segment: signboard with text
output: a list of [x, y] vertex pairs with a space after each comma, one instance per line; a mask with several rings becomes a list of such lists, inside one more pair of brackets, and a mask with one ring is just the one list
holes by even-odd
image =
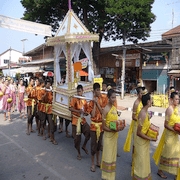
[[162, 61], [166, 62], [166, 60], [165, 56], [161, 53], [154, 53], [150, 54], [147, 54], [147, 58], [146, 56], [147, 61]]
[[16, 19], [0, 15], [0, 27], [5, 28], [11, 29], [14, 30], [26, 32], [30, 33], [37, 34], [45, 36], [51, 36], [51, 26], [42, 24], [29, 21], [18, 19]]

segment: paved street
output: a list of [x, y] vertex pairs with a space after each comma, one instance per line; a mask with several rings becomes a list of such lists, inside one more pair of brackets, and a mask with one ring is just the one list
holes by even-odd
[[[60, 134], [55, 133], [58, 145], [54, 145], [47, 140], [42, 140], [42, 137], [37, 136], [37, 133], [33, 133], [29, 136], [26, 135], [26, 120], [19, 118], [19, 115], [16, 111], [12, 116], [13, 120], [11, 121], [13, 122], [3, 121], [3, 114], [0, 114], [0, 175], [0, 180], [70, 180], [101, 180], [101, 170], [97, 168], [95, 173], [90, 171], [90, 155], [86, 155], [83, 151], [82, 154], [82, 160], [80, 161], [76, 159], [77, 153], [73, 145], [73, 138], [66, 138], [64, 132]], [[131, 153], [127, 153], [123, 152], [123, 146], [125, 139], [131, 120], [131, 111], [126, 110], [122, 111], [121, 118], [126, 119], [127, 126], [123, 131], [119, 133], [118, 151], [120, 156], [117, 160], [117, 167], [116, 180], [131, 180]], [[125, 96], [125, 100], [118, 100], [119, 104], [124, 107], [132, 107], [135, 97]], [[163, 129], [164, 117], [154, 115], [151, 120], [155, 124], [160, 126], [160, 136]], [[151, 159], [152, 176], [154, 180], [160, 180], [161, 178], [156, 175], [157, 168]], [[164, 108], [152, 107], [151, 110], [157, 112], [163, 112], [166, 110]], [[151, 157], [158, 143], [152, 142], [151, 145]], [[173, 179], [173, 176], [168, 174], [168, 180]], [[88, 143], [88, 150], [90, 147], [90, 143]], [[35, 122], [33, 126], [35, 130]], [[71, 125], [69, 129], [71, 132]]]

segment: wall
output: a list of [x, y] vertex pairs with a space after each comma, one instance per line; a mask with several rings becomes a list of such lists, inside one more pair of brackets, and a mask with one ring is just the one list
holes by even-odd
[[11, 60], [11, 63], [18, 63], [19, 57], [22, 57], [22, 53], [14, 50], [12, 49], [11, 51], [9, 50], [2, 54], [1, 57], [0, 66], [6, 66], [9, 64], [5, 64], [4, 61], [5, 59], [8, 60], [11, 58], [10, 62]]
[[45, 59], [54, 58], [54, 47], [49, 46], [45, 46], [43, 50], [43, 47], [42, 49], [37, 51], [36, 53], [36, 51], [31, 54], [32, 53], [28, 54], [28, 56], [32, 56], [32, 61], [37, 60]]
[[[142, 77], [143, 81], [146, 81], [146, 83], [148, 86], [148, 88], [146, 87], [149, 91], [154, 91], [154, 90], [158, 92], [158, 93], [162, 93], [165, 91], [163, 90], [167, 91], [169, 83], [169, 79], [167, 75], [167, 70], [165, 69], [143, 69], [142, 72]], [[154, 83], [155, 80], [156, 82], [156, 87], [152, 87], [150, 86], [155, 86]], [[152, 80], [152, 84], [151, 82]], [[165, 86], [165, 89], [164, 88]]]

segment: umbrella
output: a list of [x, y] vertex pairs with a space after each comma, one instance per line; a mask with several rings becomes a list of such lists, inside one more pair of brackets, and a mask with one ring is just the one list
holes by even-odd
[[88, 76], [88, 73], [82, 70], [80, 70], [79, 73], [80, 76]]
[[46, 71], [48, 72], [44, 72], [43, 75], [43, 76], [47, 76], [52, 77], [54, 76], [54, 73], [50, 71]]

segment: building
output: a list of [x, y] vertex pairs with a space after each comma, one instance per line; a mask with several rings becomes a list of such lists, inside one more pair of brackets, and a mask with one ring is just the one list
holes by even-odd
[[46, 46], [45, 42], [44, 44], [41, 45], [35, 48], [30, 51], [27, 52], [23, 55], [32, 57], [32, 61], [30, 62], [25, 63], [23, 66], [38, 66], [42, 69], [46, 71], [54, 71], [53, 64], [54, 66], [54, 48], [50, 46]]
[[[125, 73], [125, 83], [126, 91], [129, 92], [134, 84], [136, 84], [139, 79], [142, 79], [145, 85], [149, 92], [153, 92], [164, 93], [168, 88], [169, 84], [169, 80], [167, 74], [169, 66], [168, 67], [169, 60], [171, 57], [171, 52], [172, 46], [165, 40], [161, 40], [159, 41], [144, 43], [137, 45], [126, 45]], [[123, 51], [122, 46], [117, 46], [115, 47], [101, 48], [100, 53], [100, 60], [99, 65], [100, 69], [100, 73], [104, 80], [108, 82], [112, 82], [112, 81], [116, 82], [119, 87], [121, 84], [122, 65], [122, 61]]]
[[170, 84], [171, 86], [175, 86], [175, 88], [179, 90], [180, 88], [180, 25], [162, 34], [162, 39], [169, 41], [172, 45], [172, 58], [171, 56], [169, 67], [170, 65], [170, 71], [168, 73], [171, 81]]
[[16, 68], [18, 68], [22, 65], [21, 64], [26, 62], [31, 61], [31, 57], [27, 57], [22, 55], [22, 53], [16, 50], [9, 48], [11, 49], [9, 49], [4, 52], [0, 54], [0, 68], [3, 72], [4, 76], [14, 76], [14, 74], [12, 75], [9, 70]]
[[[139, 79], [142, 79], [147, 89], [151, 92], [163, 93], [168, 90], [169, 84], [169, 76], [166, 74], [171, 70], [170, 66], [172, 55], [172, 47], [171, 43], [167, 40], [160, 40], [158, 41], [150, 42], [146, 43], [142, 43], [138, 45], [130, 44], [132, 45], [126, 45], [125, 75], [125, 83], [126, 91], [129, 92]], [[109, 83], [114, 81], [120, 89], [121, 84], [122, 64], [123, 46], [116, 46], [114, 47], [108, 47], [100, 49], [99, 63], [100, 73], [101, 77]], [[53, 67], [54, 59], [54, 51], [53, 47], [47, 46], [44, 43], [36, 48], [24, 54], [27, 56], [32, 56], [32, 61], [24, 64], [26, 66], [38, 66], [42, 69], [46, 71], [54, 71]], [[66, 73], [66, 66], [65, 59], [60, 59], [61, 74]]]
[[[145, 85], [148, 90], [148, 91], [157, 93], [158, 94], [164, 94], [168, 89], [170, 84], [169, 83], [169, 78], [168, 74], [170, 66], [169, 65], [172, 56], [171, 52], [172, 48], [172, 46], [168, 41], [164, 40], [159, 40], [161, 41], [158, 41], [147, 43], [142, 44], [143, 48], [147, 49], [146, 50], [142, 53], [144, 53], [142, 56], [142, 78]], [[148, 49], [152, 51], [145, 51]]]

